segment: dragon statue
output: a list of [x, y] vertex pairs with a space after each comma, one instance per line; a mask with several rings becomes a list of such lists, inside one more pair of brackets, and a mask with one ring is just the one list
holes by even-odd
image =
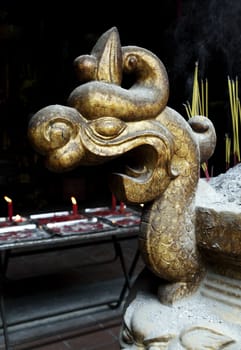
[[[34, 149], [46, 158], [46, 167], [52, 171], [61, 172], [71, 170], [79, 166], [92, 166], [108, 163], [111, 169], [109, 182], [111, 190], [119, 200], [132, 204], [144, 204], [140, 227], [139, 242], [140, 252], [149, 273], [157, 282], [156, 294], [159, 307], [169, 310], [173, 305], [195, 295], [206, 275], [206, 261], [199, 246], [202, 239], [202, 230], [196, 228], [203, 226], [200, 221], [201, 213], [197, 219], [196, 195], [200, 178], [200, 165], [212, 156], [216, 145], [216, 134], [212, 122], [206, 116], [194, 116], [187, 121], [175, 110], [167, 106], [169, 95], [169, 84], [167, 72], [161, 60], [149, 50], [135, 46], [121, 46], [118, 30], [115, 26], [104, 33], [98, 40], [89, 55], [81, 55], [74, 60], [74, 67], [80, 83], [70, 94], [67, 100], [67, 106], [57, 105], [50, 105], [38, 111], [29, 122], [28, 135]], [[174, 337], [164, 336], [154, 341], [155, 345], [145, 340], [143, 334], [138, 341], [132, 340], [134, 345], [130, 345], [130, 338], [126, 343], [123, 329], [121, 345], [122, 349], [227, 349], [223, 347], [194, 347], [169, 343]], [[131, 315], [131, 323], [141, 322], [139, 318]], [[212, 331], [219, 340], [218, 332]], [[226, 347], [234, 350], [238, 347]]]

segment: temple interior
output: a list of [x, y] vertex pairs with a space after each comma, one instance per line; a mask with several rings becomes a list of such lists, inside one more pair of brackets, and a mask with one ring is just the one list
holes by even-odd
[[[115, 26], [118, 30], [122, 46], [134, 45], [148, 49], [160, 58], [166, 68], [169, 77], [170, 91], [168, 105], [176, 110], [187, 120], [187, 102], [192, 103], [194, 88], [194, 72], [198, 62], [198, 81], [205, 82], [208, 93], [208, 116], [213, 122], [217, 135], [216, 149], [208, 164], [209, 175], [214, 177], [226, 171], [228, 166], [232, 166], [241, 160], [232, 157], [227, 161], [226, 137], [233, 138], [233, 119], [230, 101], [229, 79], [236, 82], [237, 88], [241, 69], [241, 53], [240, 32], [241, 6], [239, 1], [225, 2], [214, 0], [166, 0], [159, 3], [154, 2], [130, 6], [124, 3], [116, 3], [110, 4], [71, 1], [52, 4], [46, 1], [2, 0], [0, 6], [0, 199], [0, 217], [8, 217], [8, 208], [3, 196], [7, 196], [13, 199], [14, 214], [26, 215], [49, 211], [68, 210], [71, 196], [75, 196], [80, 208], [104, 206], [111, 206], [112, 196], [108, 183], [108, 166], [100, 165], [94, 168], [82, 166], [67, 172], [51, 172], [46, 167], [43, 158], [31, 147], [27, 135], [28, 125], [31, 118], [38, 110], [46, 106], [55, 104], [66, 105], [69, 94], [79, 83], [73, 68], [73, 60], [81, 54], [89, 54], [101, 34]], [[206, 177], [205, 172], [201, 168], [200, 177]]]
[[[192, 101], [193, 81], [195, 63], [199, 62], [199, 81], [208, 79], [208, 92], [209, 114], [218, 133], [217, 147], [209, 166], [214, 176], [225, 171], [225, 134], [232, 135], [232, 125], [229, 101], [227, 78], [236, 79], [240, 69], [237, 38], [234, 31], [226, 22], [222, 8], [213, 0], [213, 9], [210, 4], [200, 6], [197, 2], [187, 1], [162, 1], [161, 9], [155, 10], [155, 6], [134, 8], [130, 9], [122, 5], [118, 8], [110, 9], [100, 3], [94, 6], [86, 4], [83, 9], [78, 9], [75, 1], [70, 1], [69, 5], [61, 4], [51, 9], [46, 1], [31, 3], [24, 1], [20, 2], [11, 0], [1, 3], [0, 59], [1, 79], [0, 84], [1, 102], [0, 107], [1, 121], [1, 162], [0, 189], [2, 197], [6, 194], [14, 198], [16, 210], [25, 211], [31, 201], [31, 207], [39, 211], [49, 205], [59, 206], [68, 204], [69, 195], [74, 185], [80, 202], [91, 201], [108, 200], [110, 195], [106, 181], [105, 169], [101, 168], [99, 177], [94, 176], [92, 169], [82, 167], [66, 174], [54, 174], [46, 170], [42, 160], [29, 145], [26, 135], [29, 119], [37, 110], [51, 104], [59, 104], [66, 105], [68, 95], [79, 84], [73, 68], [73, 62], [76, 57], [84, 53], [89, 54], [98, 37], [105, 31], [114, 26], [118, 29], [122, 45], [136, 45], [150, 50], [161, 59], [167, 70], [170, 83], [170, 94], [168, 105], [174, 108], [187, 119], [187, 114], [183, 104]], [[226, 17], [237, 15], [239, 9], [229, 8], [226, 12]], [[6, 214], [4, 200], [0, 204], [0, 214]], [[222, 22], [222, 38], [217, 36]], [[94, 17], [94, 13], [101, 13], [100, 19]], [[211, 9], [216, 13], [217, 20], [212, 16]], [[87, 15], [90, 20], [86, 23], [84, 19]], [[191, 18], [188, 11], [192, 11]]]

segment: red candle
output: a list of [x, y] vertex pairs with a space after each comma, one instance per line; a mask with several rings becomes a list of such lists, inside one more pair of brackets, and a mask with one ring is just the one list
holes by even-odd
[[74, 216], [78, 215], [78, 207], [77, 202], [75, 198], [76, 197], [71, 197], [72, 205], [72, 209], [73, 215], [76, 215]]
[[8, 217], [9, 221], [12, 221], [13, 213], [13, 206], [12, 201], [9, 197], [5, 196], [4, 195], [4, 199], [7, 201], [8, 205]]
[[120, 212], [123, 213], [124, 213], [125, 209], [125, 205], [124, 202], [121, 201], [120, 204]]
[[115, 211], [116, 209], [116, 198], [114, 194], [112, 192], [112, 210]]

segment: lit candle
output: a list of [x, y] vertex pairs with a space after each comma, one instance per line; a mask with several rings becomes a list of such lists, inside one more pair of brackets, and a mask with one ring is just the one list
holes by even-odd
[[112, 210], [115, 211], [116, 209], [116, 198], [114, 194], [112, 192]]
[[4, 197], [4, 198], [8, 204], [8, 217], [9, 221], [12, 221], [13, 213], [13, 206], [12, 201], [9, 197], [5, 196]]
[[24, 218], [18, 214], [14, 217], [14, 221], [17, 223], [23, 222], [24, 220]]
[[78, 209], [77, 202], [75, 198], [76, 197], [71, 197], [72, 205], [72, 209], [73, 215], [78, 215]]

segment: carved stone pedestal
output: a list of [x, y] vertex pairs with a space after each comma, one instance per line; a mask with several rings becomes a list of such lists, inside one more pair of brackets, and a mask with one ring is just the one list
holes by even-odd
[[241, 280], [225, 276], [218, 274], [210, 269], [199, 289], [196, 293], [189, 297], [184, 298], [171, 305], [164, 305], [160, 303], [155, 293], [139, 290], [135, 298], [130, 304], [126, 310], [120, 337], [121, 349], [176, 350], [181, 350], [185, 349], [192, 350], [214, 350], [218, 349], [237, 350], [241, 350]]
[[[228, 201], [224, 195], [216, 191], [204, 180], [200, 180], [196, 200], [196, 215], [197, 243], [206, 263], [207, 272], [197, 291], [192, 295], [183, 298], [170, 305], [161, 304], [157, 296], [157, 290], [160, 286], [160, 281], [147, 270], [140, 275], [129, 296], [123, 319], [123, 325], [120, 336], [121, 349], [184, 350], [219, 350], [217, 349], [241, 350], [241, 234], [241, 207]], [[237, 173], [231, 178], [234, 180]], [[226, 177], [230, 180], [229, 173]]]

